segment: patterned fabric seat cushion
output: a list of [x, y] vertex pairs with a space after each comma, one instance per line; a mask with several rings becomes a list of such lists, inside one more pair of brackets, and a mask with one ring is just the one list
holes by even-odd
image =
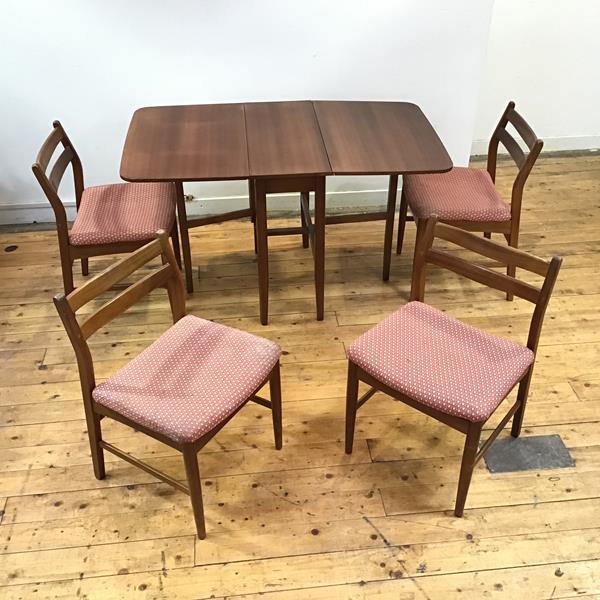
[[95, 401], [154, 431], [158, 432], [177, 442], [192, 442], [211, 430], [228, 417], [250, 397], [265, 380], [279, 359], [281, 350], [274, 342], [247, 333], [189, 315], [181, 319], [122, 369], [94, 389], [93, 396]]
[[445, 173], [431, 174], [407, 175], [403, 177], [403, 189], [408, 204], [414, 216], [418, 218], [426, 218], [435, 213], [441, 220], [452, 221], [470, 221], [479, 222], [484, 221], [503, 222], [511, 220], [510, 206], [499, 196], [488, 172], [484, 170], [456, 167]]
[[149, 240], [153, 239], [157, 230], [162, 228], [169, 233], [174, 223], [176, 197], [175, 186], [170, 183], [126, 183], [89, 187], [84, 190], [78, 212], [69, 235], [71, 244], [78, 246]]
[[534, 358], [531, 350], [509, 340], [489, 334], [457, 320], [434, 308], [420, 302], [409, 302], [359, 338], [348, 348], [348, 358], [362, 369], [389, 387], [431, 408], [474, 422], [482, 422], [488, 418], [524, 374]]

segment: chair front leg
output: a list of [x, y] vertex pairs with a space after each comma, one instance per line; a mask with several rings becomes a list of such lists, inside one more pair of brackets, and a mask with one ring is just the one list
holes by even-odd
[[281, 394], [280, 371], [279, 360], [271, 372], [269, 381], [270, 391], [270, 396], [274, 434], [275, 446], [278, 450], [282, 448], [282, 407]]
[[472, 475], [475, 465], [475, 460], [478, 450], [482, 427], [483, 423], [471, 423], [467, 432], [462, 461], [454, 514], [458, 517], [462, 517], [467, 496], [471, 481]]
[[187, 478], [190, 497], [196, 526], [197, 534], [200, 539], [205, 539], [206, 535], [205, 521], [204, 514], [202, 496], [201, 483], [197, 459], [197, 450], [191, 445], [185, 445], [182, 450]]
[[346, 397], [345, 449], [346, 454], [352, 454], [355, 425], [357, 407], [359, 379], [358, 381], [356, 365], [349, 360], [348, 365], [347, 392]]

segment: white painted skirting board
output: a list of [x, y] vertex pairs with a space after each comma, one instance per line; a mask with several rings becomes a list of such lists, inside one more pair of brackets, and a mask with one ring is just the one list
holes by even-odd
[[[367, 210], [386, 205], [387, 188], [356, 191], [333, 191], [327, 193], [327, 206], [331, 209]], [[54, 222], [53, 212], [46, 202], [35, 202], [33, 203], [17, 203], [0, 206], [0, 225]], [[248, 198], [244, 195], [198, 198], [188, 203], [188, 213], [192, 215], [212, 215], [248, 207]], [[592, 136], [544, 138], [544, 152], [563, 151], [592, 151], [600, 149], [600, 135]], [[269, 214], [286, 213], [298, 210], [298, 195], [282, 194], [269, 197]], [[472, 145], [472, 155], [483, 155], [487, 154], [488, 140], [475, 140]], [[66, 200], [65, 204], [69, 219], [74, 218], [74, 201]], [[500, 145], [500, 153], [504, 150]]]
[[[376, 207], [384, 206], [387, 201], [387, 189], [382, 189], [355, 191], [335, 191], [327, 194], [327, 208], [332, 209], [371, 210]], [[41, 202], [0, 206], [0, 225], [12, 224], [45, 223], [54, 221], [54, 214], [49, 204]], [[248, 197], [243, 195], [235, 196], [204, 198], [195, 198], [187, 203], [187, 215], [213, 215], [248, 207]], [[299, 210], [299, 194], [279, 194], [269, 196], [268, 201], [269, 214], [287, 213]], [[64, 200], [69, 221], [74, 218], [74, 200]], [[399, 202], [400, 188], [397, 195]]]

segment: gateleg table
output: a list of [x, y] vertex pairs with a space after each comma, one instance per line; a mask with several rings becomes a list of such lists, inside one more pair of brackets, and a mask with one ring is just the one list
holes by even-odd
[[[443, 172], [452, 169], [451, 159], [434, 129], [418, 106], [404, 102], [340, 101], [287, 101], [277, 102], [151, 107], [139, 109], [133, 115], [123, 151], [120, 173], [123, 180], [135, 182], [170, 181], [177, 184], [177, 204], [188, 292], [193, 290], [192, 271], [188, 229], [197, 226], [250, 216], [254, 223], [258, 267], [260, 316], [261, 323], [268, 324], [268, 237], [272, 235], [302, 235], [305, 247], [309, 241], [314, 255], [315, 271], [316, 317], [322, 321], [324, 312], [325, 225], [385, 219], [383, 279], [389, 278], [398, 175]], [[326, 179], [328, 175], [389, 175], [387, 210], [382, 212], [326, 216]], [[249, 208], [211, 217], [187, 219], [183, 191], [184, 181], [249, 180]], [[301, 223], [299, 227], [269, 228], [267, 222], [266, 198], [269, 193], [301, 193]], [[309, 192], [315, 195], [314, 224], [309, 209]]]

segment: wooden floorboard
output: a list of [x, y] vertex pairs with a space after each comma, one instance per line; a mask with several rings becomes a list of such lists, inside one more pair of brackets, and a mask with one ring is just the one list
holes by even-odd
[[[199, 453], [209, 537], [197, 541], [188, 497], [108, 454], [106, 480], [93, 478], [74, 355], [50, 299], [62, 286], [54, 231], [0, 234], [0, 598], [125, 598], [285, 600], [524, 598], [600, 598], [600, 156], [542, 158], [531, 176], [524, 198], [521, 247], [544, 257], [561, 253], [565, 260], [544, 326], [523, 436], [559, 434], [577, 463], [571, 468], [491, 475], [481, 463], [476, 470], [463, 520], [451, 514], [461, 457], [461, 435], [378, 393], [358, 413], [354, 454], [343, 453], [346, 347], [353, 339], [408, 300], [415, 226], [408, 224], [404, 255], [393, 257], [390, 282], [381, 282], [382, 222], [329, 226], [327, 233], [325, 321], [316, 323], [311, 252], [302, 248], [300, 238], [271, 238], [271, 325], [259, 324], [256, 264], [248, 221], [230, 222], [191, 231], [196, 291], [188, 300], [188, 312], [268, 337], [283, 346], [284, 448], [276, 452], [268, 412], [258, 405], [247, 406]], [[522, 301], [506, 302], [502, 295], [432, 269], [426, 299], [435, 306], [471, 324], [522, 342], [526, 334], [530, 305]], [[156, 292], [91, 339], [100, 380], [129, 361], [170, 325], [168, 303], [162, 292]], [[185, 476], [180, 457], [170, 449], [117, 423], [106, 423], [104, 436], [181, 480]], [[501, 161], [497, 185], [505, 195], [510, 191], [511, 166]], [[113, 260], [107, 257], [91, 260], [92, 275]], [[298, 218], [284, 218], [282, 225], [296, 224]]]

